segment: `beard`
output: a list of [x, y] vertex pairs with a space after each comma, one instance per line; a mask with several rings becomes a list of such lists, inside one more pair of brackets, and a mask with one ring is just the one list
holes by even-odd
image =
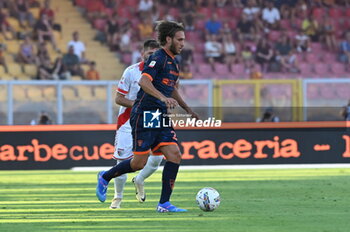
[[179, 54], [177, 50], [176, 51], [176, 47], [173, 42], [172, 42], [169, 49], [174, 55], [178, 55]]

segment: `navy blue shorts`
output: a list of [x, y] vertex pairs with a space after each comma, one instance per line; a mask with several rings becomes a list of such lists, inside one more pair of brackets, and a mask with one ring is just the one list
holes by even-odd
[[159, 149], [161, 146], [172, 145], [178, 145], [177, 140], [176, 134], [172, 126], [165, 126], [165, 128], [162, 124], [160, 128], [146, 128], [144, 122], [144, 118], [143, 114], [131, 113], [130, 122], [132, 128], [133, 146], [133, 153], [136, 155], [143, 155], [148, 154], [152, 151], [153, 155], [162, 155]]

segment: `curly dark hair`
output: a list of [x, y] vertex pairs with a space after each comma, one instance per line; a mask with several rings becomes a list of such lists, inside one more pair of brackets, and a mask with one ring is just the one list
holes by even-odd
[[160, 46], [159, 44], [156, 40], [150, 39], [148, 40], [147, 40], [144, 42], [143, 47], [144, 49], [148, 48], [152, 49], [161, 47]]
[[158, 32], [158, 41], [162, 47], [163, 46], [166, 44], [166, 37], [169, 37], [174, 38], [175, 34], [179, 31], [185, 31], [184, 27], [182, 23], [178, 23], [173, 21], [159, 21], [157, 24], [156, 29], [157, 34]]

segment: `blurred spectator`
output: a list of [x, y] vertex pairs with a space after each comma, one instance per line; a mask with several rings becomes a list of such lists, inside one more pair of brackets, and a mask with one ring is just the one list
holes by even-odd
[[35, 119], [31, 120], [30, 124], [33, 125], [48, 125], [52, 124], [52, 121], [49, 116], [46, 112], [43, 111], [39, 114], [38, 119]]
[[103, 0], [104, 5], [106, 8], [113, 9], [117, 6], [117, 1], [113, 0]]
[[49, 60], [46, 60], [39, 66], [38, 71], [38, 79], [43, 80], [55, 80], [66, 79], [65, 72], [64, 74], [64, 69], [62, 65], [62, 60], [61, 58], [57, 58], [53, 66], [51, 64]]
[[35, 22], [35, 20], [32, 14], [29, 10], [29, 2], [25, 0], [16, 0], [16, 1], [13, 6], [14, 6], [14, 12], [16, 16], [19, 21], [20, 26], [23, 28], [25, 28], [25, 21], [27, 21], [28, 25], [31, 27], [33, 27]]
[[232, 38], [232, 35], [224, 35], [223, 38], [223, 50], [225, 63], [227, 64], [228, 68], [229, 71], [232, 72], [232, 66], [237, 60], [237, 47]]
[[282, 57], [288, 55], [292, 48], [290, 41], [290, 39], [286, 34], [282, 34], [280, 38], [276, 44], [275, 43], [276, 59], [278, 60]]
[[25, 36], [24, 41], [20, 46], [20, 49], [17, 57], [17, 61], [21, 63], [28, 64], [34, 64], [36, 61], [36, 57], [34, 53], [34, 48], [32, 44], [29, 36]]
[[39, 12], [40, 17], [45, 14], [48, 18], [48, 20], [53, 29], [54, 30], [61, 31], [61, 25], [56, 23], [55, 20], [55, 14], [53, 10], [51, 8], [50, 3], [51, 5], [51, 0], [45, 0], [44, 3], [44, 7], [40, 9], [40, 14]]
[[5, 46], [3, 43], [0, 43], [0, 65], [2, 65], [3, 66], [6, 73], [8, 72], [8, 67], [4, 56]]
[[273, 50], [269, 44], [266, 39], [262, 38], [259, 42], [257, 46], [257, 49], [255, 54], [255, 58], [256, 62], [260, 65], [262, 72], [265, 73], [268, 71], [269, 65], [272, 60], [273, 56], [274, 55]]
[[145, 14], [149, 13], [152, 9], [153, 5], [153, 0], [140, 0], [139, 2], [138, 9], [139, 13], [147, 15]]
[[107, 36], [107, 42], [109, 46], [112, 50], [119, 50], [118, 40], [120, 39], [119, 30], [119, 25], [117, 20], [119, 15], [115, 14], [113, 16], [109, 17], [105, 26], [105, 32]]
[[345, 40], [341, 42], [340, 46], [340, 50], [339, 61], [348, 64], [350, 64], [350, 32], [347, 32], [345, 36]]
[[63, 56], [62, 61], [63, 66], [65, 71], [68, 71], [72, 76], [77, 75], [82, 77], [83, 79], [84, 77], [84, 75], [82, 69], [80, 68], [80, 64], [79, 57], [75, 54], [74, 50], [74, 46], [70, 45], [68, 49], [68, 53]]
[[332, 21], [331, 20], [328, 16], [325, 16], [323, 19], [321, 31], [322, 36], [327, 48], [331, 51], [337, 51], [338, 47], [337, 42], [335, 35], [335, 28]]
[[146, 16], [138, 25], [138, 31], [139, 39], [142, 40], [142, 41], [153, 37], [153, 25], [152, 18], [148, 16]]
[[79, 62], [82, 63], [86, 63], [90, 62], [86, 59], [85, 54], [86, 49], [85, 44], [81, 41], [79, 39], [79, 35], [78, 31], [75, 31], [74, 33], [73, 31], [72, 38], [74, 38], [70, 41], [69, 41], [67, 46], [68, 48], [72, 46], [74, 50], [74, 54], [79, 58]]
[[194, 46], [191, 44], [187, 42], [185, 42], [185, 45], [183, 49], [180, 54], [181, 55], [176, 56], [176, 59], [178, 59], [181, 68], [185, 66], [186, 64], [190, 64], [192, 63], [194, 58], [193, 59]]
[[184, 1], [184, 5], [182, 9], [181, 10], [181, 17], [185, 27], [186, 32], [187, 31], [192, 31], [196, 28], [194, 28], [195, 23], [196, 13], [194, 10], [193, 3], [190, 1]]
[[89, 80], [100, 80], [100, 77], [98, 71], [96, 69], [96, 63], [94, 62], [90, 62], [89, 67], [89, 69], [86, 74], [86, 79]]
[[10, 38], [8, 37], [7, 33], [8, 31], [12, 33], [12, 37], [11, 39], [14, 39], [16, 38], [16, 33], [12, 26], [8, 23], [7, 19], [7, 15], [0, 7], [0, 20], [1, 32], [3, 36], [6, 40], [9, 40]]
[[266, 3], [266, 7], [263, 9], [262, 14], [262, 18], [265, 24], [265, 28], [266, 27], [269, 29], [277, 30], [279, 27], [279, 23], [280, 19], [281, 19], [279, 10], [278, 9], [274, 7], [274, 5], [273, 1], [269, 0]]
[[293, 49], [292, 48], [288, 54], [289, 55], [284, 56], [280, 59], [281, 69], [282, 67], [282, 72], [284, 72], [299, 73], [300, 71], [297, 57], [295, 54]]
[[132, 57], [131, 59], [131, 63], [134, 64], [140, 62], [142, 58], [140, 50], [141, 51], [143, 49], [143, 45], [142, 44], [138, 44], [136, 49], [133, 49], [131, 56]]
[[[296, 5], [295, 8], [295, 17], [299, 18], [303, 18], [307, 17], [308, 13], [308, 5], [305, 0], [298, 0]], [[310, 13], [309, 15], [311, 15]]]
[[121, 35], [120, 42], [119, 40], [120, 51], [124, 53], [131, 53], [132, 49], [131, 46], [131, 42], [132, 34], [133, 30], [130, 22], [126, 22], [124, 26], [123, 24]]
[[232, 7], [237, 8], [242, 8], [243, 6], [242, 2], [240, 1], [242, 0], [231, 0], [231, 3]]
[[37, 34], [39, 42], [39, 43], [43, 43], [45, 41], [50, 41], [53, 47], [57, 52], [58, 50], [57, 45], [54, 37], [52, 28], [48, 20], [48, 16], [45, 14], [43, 14], [40, 19], [36, 24], [35, 26], [35, 30]]
[[190, 69], [190, 65], [189, 64], [185, 64], [182, 68], [179, 75], [181, 79], [192, 79], [193, 77], [193, 75]]
[[39, 66], [45, 63], [46, 59], [47, 60], [50, 62], [51, 59], [46, 46], [46, 43], [39, 43], [37, 49], [36, 61], [36, 65]]
[[319, 26], [317, 21], [313, 18], [312, 14], [309, 15], [309, 16], [305, 18], [302, 22], [302, 26], [301, 27], [303, 31], [304, 29], [305, 34], [310, 37], [313, 42], [318, 42], [319, 40]]
[[343, 117], [345, 121], [350, 121], [350, 100], [349, 100], [347, 105], [342, 108], [341, 112], [340, 112], [342, 117]]
[[247, 5], [243, 10], [243, 14], [245, 14], [248, 21], [253, 21], [257, 18], [259, 17], [260, 12], [260, 8], [256, 5], [256, 1], [254, 0], [249, 0], [247, 1]]
[[278, 116], [276, 116], [274, 112], [272, 107], [270, 107], [266, 109], [263, 114], [261, 118], [257, 119], [257, 122], [279, 122], [280, 120]]
[[295, 46], [297, 50], [299, 53], [304, 52], [311, 52], [311, 50], [310, 43], [311, 43], [310, 39], [305, 33], [303, 29], [299, 29], [299, 33], [295, 35]]
[[254, 26], [252, 22], [247, 19], [247, 15], [242, 13], [240, 21], [238, 22], [236, 30], [237, 30], [239, 40], [242, 45], [246, 40], [254, 41], [256, 38]]
[[250, 79], [255, 80], [259, 80], [263, 78], [262, 74], [259, 70], [256, 64], [254, 64], [251, 69], [250, 74]]
[[208, 61], [210, 64], [213, 71], [215, 71], [215, 62], [219, 62], [222, 63], [222, 44], [217, 40], [217, 36], [214, 34], [209, 35], [205, 36], [207, 37], [207, 41], [205, 43], [205, 56]]
[[220, 8], [224, 8], [227, 4], [228, 1], [226, 0], [216, 0], [216, 7]]
[[212, 15], [211, 19], [208, 20], [205, 25], [206, 33], [212, 35], [219, 35], [222, 27], [222, 23], [218, 18], [217, 14], [216, 13], [212, 13]]
[[252, 68], [254, 67], [254, 59], [252, 50], [250, 46], [248, 45], [246, 45], [243, 49], [241, 53], [241, 54], [243, 61], [246, 73], [250, 73]]

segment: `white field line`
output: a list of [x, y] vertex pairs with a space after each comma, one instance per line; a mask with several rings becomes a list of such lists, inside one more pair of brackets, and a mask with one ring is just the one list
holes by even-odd
[[[182, 170], [221, 170], [226, 169], [224, 170], [233, 169], [243, 170], [246, 169], [292, 169], [315, 168], [350, 168], [350, 162], [349, 164], [345, 164], [341, 163], [343, 164], [284, 164], [262, 165], [209, 165], [187, 166], [180, 166], [181, 171]], [[111, 168], [113, 166], [100, 167], [96, 166], [98, 167], [75, 167], [71, 168], [71, 170], [76, 171], [96, 171], [107, 170]], [[162, 170], [164, 166], [160, 166], [158, 170]]]

